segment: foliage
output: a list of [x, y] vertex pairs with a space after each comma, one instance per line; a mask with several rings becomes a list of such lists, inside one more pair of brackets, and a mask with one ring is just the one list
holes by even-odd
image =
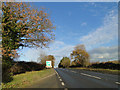
[[38, 58], [37, 57], [37, 62], [45, 65], [45, 61], [47, 57], [46, 53], [42, 51], [40, 51], [40, 54]]
[[120, 63], [116, 63], [108, 62], [103, 62], [99, 63], [94, 63], [89, 66], [89, 67], [94, 68], [98, 68], [109, 69], [113, 69], [114, 70], [115, 69], [120, 70]]
[[[91, 65], [87, 66], [87, 68], [100, 69], [105, 69], [116, 70], [120, 70], [120, 64], [119, 60], [114, 60], [114, 61], [100, 62], [93, 62], [89, 64]], [[72, 68], [77, 67], [78, 67], [75, 62], [76, 61], [72, 61], [72, 63], [70, 67]]]
[[58, 67], [62, 67], [67, 68], [70, 66], [70, 59], [67, 57], [63, 57], [60, 62], [58, 66]]
[[8, 79], [4, 80], [6, 76], [5, 75], [6, 72], [9, 72], [9, 70], [8, 70], [11, 66], [12, 60], [17, 57], [19, 57], [19, 55], [17, 53], [17, 49], [19, 49], [21, 47], [35, 47], [33, 46], [42, 47], [47, 46], [49, 42], [50, 41], [54, 39], [54, 36], [53, 31], [55, 28], [50, 20], [49, 16], [44, 9], [40, 9], [40, 11], [36, 9], [31, 8], [27, 3], [17, 2], [3, 2], [2, 5], [2, 56], [3, 70], [4, 68], [3, 75], [3, 82], [7, 80]]
[[82, 65], [77, 62], [75, 60], [73, 61], [72, 62], [70, 66], [71, 68], [74, 67], [82, 67]]
[[120, 75], [120, 70], [115, 70], [109, 69], [97, 68], [92, 68], [88, 67], [90, 68], [86, 67], [77, 67], [73, 68], [70, 69], [77, 69], [90, 71], [98, 72], [111, 74]]
[[[41, 53], [41, 62], [40, 63], [44, 65], [46, 65], [46, 61], [51, 61], [52, 63], [52, 67], [54, 68], [55, 59], [53, 55], [49, 55], [47, 56], [46, 54], [46, 56], [42, 54]], [[39, 60], [40, 58], [40, 57], [38, 58]]]
[[37, 71], [41, 70], [45, 68], [45, 65], [40, 64], [35, 62], [30, 62], [20, 61], [18, 62], [14, 62], [11, 68], [10, 67], [10, 72], [14, 74], [12, 75], [14, 75], [27, 72], [28, 71]]
[[48, 55], [47, 59], [48, 61], [52, 61], [52, 67], [54, 68], [55, 59], [53, 55]]
[[78, 65], [87, 66], [89, 65], [89, 57], [90, 57], [88, 53], [85, 49], [85, 46], [83, 45], [77, 45], [74, 49], [71, 54], [71, 58], [76, 60], [73, 61], [76, 62]]

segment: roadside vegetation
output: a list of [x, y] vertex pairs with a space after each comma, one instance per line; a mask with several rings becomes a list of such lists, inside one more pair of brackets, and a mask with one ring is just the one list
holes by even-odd
[[19, 62], [14, 62], [12, 63], [12, 67], [10, 69], [10, 73], [12, 73], [14, 75], [23, 73], [31, 71], [37, 71], [45, 69], [45, 65], [39, 63], [33, 62], [17, 61]]
[[7, 88], [11, 89], [9, 88], [24, 88], [28, 87], [33, 84], [40, 81], [42, 78], [54, 73], [54, 69], [46, 69], [38, 71], [33, 71], [20, 74], [15, 75], [13, 76], [13, 80], [10, 82], [6, 83], [2, 83], [2, 87], [3, 89]]
[[43, 53], [41, 54], [39, 55], [41, 56], [39, 56], [37, 61], [39, 61], [37, 62], [43, 64], [41, 65], [46, 65], [46, 61], [51, 61], [52, 62], [52, 66], [54, 69], [55, 57], [52, 55], [46, 55]]
[[114, 74], [119, 74], [120, 76], [120, 62], [116, 60], [116, 61], [100, 62], [90, 63], [90, 65], [86, 67], [82, 67], [81, 65], [79, 66], [73, 65], [71, 64], [72, 65], [68, 67], [75, 69], [80, 69], [92, 71], [105, 73]]
[[[53, 31], [55, 30], [55, 27], [52, 22], [48, 13], [47, 14], [47, 9], [43, 8], [35, 9], [32, 7], [31, 7], [29, 3], [21, 2], [2, 2], [2, 16], [0, 17], [2, 22], [1, 21], [2, 27], [2, 33], [0, 30], [0, 36], [2, 36], [2, 40], [0, 42], [3, 45], [0, 45], [0, 51], [3, 53], [0, 53], [2, 56], [2, 83], [6, 83], [11, 81], [12, 80], [13, 80], [12, 76], [19, 73], [32, 70], [40, 69], [42, 65], [41, 64], [39, 69], [38, 66], [39, 65], [31, 62], [31, 63], [20, 62], [16, 63], [15, 60], [16, 59], [19, 57], [19, 53], [16, 52], [20, 49], [23, 49], [23, 47], [30, 47], [28, 48], [39, 47], [44, 48], [48, 47], [48, 44], [55, 39]], [[34, 67], [31, 66], [33, 63]], [[9, 69], [12, 68], [12, 71]], [[27, 65], [30, 64], [32, 64], [31, 65]], [[16, 66], [17, 64], [17, 68]], [[16, 71], [15, 69], [16, 67]], [[26, 67], [23, 67], [24, 66]]]
[[60, 62], [58, 66], [59, 68], [63, 67], [64, 68], [68, 68], [70, 65], [70, 59], [67, 57], [63, 57]]
[[[85, 50], [85, 46], [83, 45], [76, 45], [74, 49], [70, 55], [71, 59], [67, 60], [67, 59], [63, 59], [65, 58], [64, 56], [62, 60], [61, 60], [58, 66], [60, 68], [68, 68], [77, 69], [86, 70], [105, 73], [115, 74], [119, 74], [120, 76], [120, 62], [117, 60], [105, 62], [95, 62], [91, 63], [90, 61], [90, 57], [89, 53]], [[70, 60], [73, 59], [73, 60], [72, 62], [68, 60]], [[64, 60], [64, 63], [62, 63], [63, 61]], [[64, 66], [67, 65], [67, 67]]]
[[108, 69], [98, 68], [94, 68], [82, 67], [73, 67], [70, 69], [78, 69], [91, 71], [103, 73], [113, 74], [118, 75], [120, 75], [120, 70], [116, 70]]

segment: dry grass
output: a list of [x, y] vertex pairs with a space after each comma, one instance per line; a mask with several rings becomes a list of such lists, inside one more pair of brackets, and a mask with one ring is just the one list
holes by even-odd
[[48, 75], [52, 74], [54, 71], [54, 69], [44, 69], [46, 70], [35, 71], [27, 72], [22, 74], [14, 75], [13, 77], [13, 81], [10, 82], [5, 84], [2, 83], [2, 88], [24, 88], [31, 85], [32, 84], [36, 83], [38, 81], [42, 78], [47, 76]]
[[108, 69], [102, 69], [90, 68], [76, 67], [78, 68], [70, 68], [73, 69], [78, 69], [85, 70], [98, 72], [105, 73], [113, 74], [120, 75], [120, 70], [116, 70]]

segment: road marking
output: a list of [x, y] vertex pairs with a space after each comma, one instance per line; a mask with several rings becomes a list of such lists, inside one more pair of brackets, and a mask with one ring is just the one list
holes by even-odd
[[64, 86], [65, 85], [64, 82], [62, 82], [60, 83]]
[[62, 79], [58, 79], [61, 81], [62, 81]]
[[58, 74], [56, 71], [55, 69], [55, 73]]
[[120, 84], [120, 82], [115, 82], [116, 84]]
[[68, 88], [64, 88], [64, 90], [68, 90]]
[[88, 74], [82, 73], [80, 74], [85, 75], [91, 77], [98, 79], [102, 79], [99, 77], [90, 75]]
[[[56, 70], [54, 71], [56, 72], [58, 77], [60, 81], [62, 81], [62, 80]], [[63, 87], [65, 85], [64, 82], [61, 82], [61, 83]], [[65, 90], [68, 90], [66, 87]]]
[[74, 71], [70, 71], [75, 73], [77, 72]]

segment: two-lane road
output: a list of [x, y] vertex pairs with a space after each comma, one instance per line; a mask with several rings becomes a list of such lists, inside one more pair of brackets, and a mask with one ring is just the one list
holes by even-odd
[[[109, 74], [105, 74], [96, 72], [89, 71], [76, 69], [70, 69], [56, 68], [55, 70], [54, 68], [54, 73], [51, 74], [46, 77], [43, 78], [39, 80], [40, 81], [35, 83], [35, 84], [28, 87], [26, 88], [53, 88], [51, 89], [56, 88], [64, 88], [60, 90], [69, 90], [71, 88], [77, 89], [80, 88], [91, 88], [95, 90], [97, 89], [95, 88], [100, 88], [104, 90], [106, 87], [106, 89], [109, 88], [108, 90], [110, 89], [111, 90], [118, 90], [118, 87], [120, 90], [120, 82], [118, 81], [118, 77], [120, 80], [120, 76], [116, 75]], [[114, 89], [115, 88], [117, 89]]]
[[64, 86], [68, 88], [118, 88], [120, 85], [119, 81], [118, 80], [119, 76], [118, 75], [106, 74], [95, 72], [88, 71], [84, 70], [72, 69], [68, 69], [56, 68], [55, 70], [61, 78], [64, 84], [65, 84]]

